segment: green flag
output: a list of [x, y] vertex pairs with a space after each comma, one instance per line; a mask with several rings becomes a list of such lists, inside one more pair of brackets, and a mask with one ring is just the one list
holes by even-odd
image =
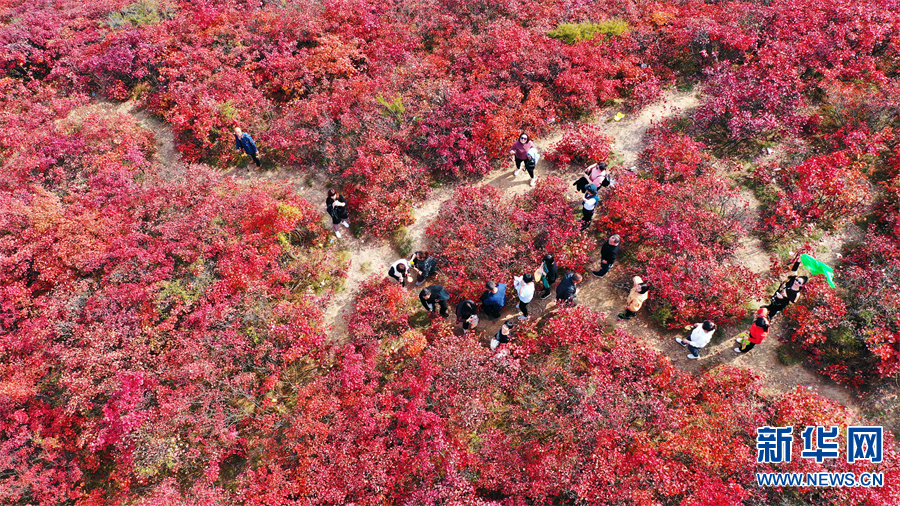
[[824, 275], [828, 283], [832, 288], [836, 288], [833, 282], [833, 276], [834, 272], [831, 267], [806, 254], [802, 254], [800, 258], [801, 262], [805, 268], [809, 271], [811, 275]]

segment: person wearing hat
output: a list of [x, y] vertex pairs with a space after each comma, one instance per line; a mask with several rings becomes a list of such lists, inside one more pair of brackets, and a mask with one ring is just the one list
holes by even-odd
[[640, 309], [649, 296], [650, 286], [641, 279], [638, 275], [633, 278], [633, 287], [630, 292], [626, 301], [625, 311], [619, 314], [617, 318], [627, 320], [632, 318]]

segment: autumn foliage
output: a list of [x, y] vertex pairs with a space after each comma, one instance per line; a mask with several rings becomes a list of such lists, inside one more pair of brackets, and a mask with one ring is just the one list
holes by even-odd
[[[637, 346], [633, 335], [599, 326], [600, 315], [584, 308], [566, 309], [537, 326], [533, 321], [516, 328], [508, 353], [497, 355], [467, 336], [455, 336], [442, 324], [425, 331], [429, 346], [412, 356], [390, 345], [401, 333], [385, 334], [383, 340], [342, 348], [329, 373], [314, 378], [299, 391], [296, 414], [271, 416], [260, 428], [277, 428], [283, 439], [266, 445], [238, 481], [239, 491], [253, 503], [278, 504], [302, 498], [314, 503], [353, 502], [364, 504], [398, 503], [545, 503], [566, 500], [602, 505], [607, 497], [618, 497], [635, 504], [680, 501], [690, 504], [762, 504], [780, 500], [787, 492], [757, 487], [754, 474], [781, 468], [755, 462], [755, 427], [765, 425], [848, 424], [851, 413], [801, 389], [770, 400], [760, 395], [758, 379], [744, 369], [721, 367], [698, 377], [687, 377], [656, 352]], [[839, 489], [825, 498], [801, 490], [798, 500], [834, 504], [862, 501], [867, 504], [890, 504], [900, 492], [894, 484], [883, 489]], [[865, 463], [849, 465], [839, 460], [820, 465], [807, 461], [792, 464], [805, 472], [869, 469]], [[882, 467], [887, 485], [897, 472], [895, 467]], [[896, 447], [889, 436], [885, 459], [891, 459]]]
[[539, 180], [535, 189], [522, 196], [511, 198], [503, 195], [494, 187], [465, 187], [457, 190], [452, 199], [448, 200], [435, 222], [429, 226], [427, 233], [444, 265], [442, 269], [447, 276], [447, 288], [462, 298], [477, 298], [483, 292], [485, 281], [489, 279], [511, 285], [512, 276], [534, 271], [545, 254], [553, 254], [560, 267], [576, 270], [584, 270], [596, 245], [594, 240], [581, 234], [572, 207], [565, 199], [569, 184], [553, 176]]
[[746, 203], [742, 203], [737, 191], [722, 177], [709, 175], [690, 178], [691, 185], [657, 181], [651, 177], [625, 176], [620, 178], [603, 204], [603, 215], [599, 219], [601, 228], [608, 234], [618, 233], [633, 253], [632, 269], [650, 282], [654, 289], [648, 304], [657, 312], [657, 319], [675, 328], [697, 320], [710, 319], [720, 322], [741, 320], [747, 313], [746, 302], [762, 294], [762, 281], [740, 264], [734, 255], [747, 229]]
[[[504, 280], [535, 269], [544, 253], [553, 253], [562, 268], [584, 272], [596, 262], [597, 239], [618, 232], [624, 240], [614, 277], [640, 273], [654, 288], [646, 305], [655, 321], [672, 328], [706, 319], [738, 323], [762, 297], [767, 275], [754, 273], [738, 258], [754, 232], [773, 248], [856, 224], [864, 229], [836, 263], [838, 290], [816, 281], [782, 317], [789, 337], [824, 374], [855, 387], [900, 374], [900, 241], [900, 154], [894, 132], [900, 127], [900, 21], [895, 3], [885, 0], [519, 2], [322, 0], [247, 1], [243, 0], [9, 0], [0, 6], [0, 504], [185, 504], [464, 504], [897, 505], [900, 501], [897, 445], [887, 433], [883, 465], [797, 462], [782, 468], [754, 463], [754, 428], [765, 425], [849, 425], [856, 415], [802, 389], [768, 397], [751, 371], [726, 365], [689, 375], [587, 307], [565, 308], [517, 326], [510, 343], [494, 353], [471, 333], [459, 337], [447, 320], [418, 321], [415, 294], [375, 276], [363, 283], [345, 318], [347, 335], [329, 335], [322, 311], [347, 274], [346, 253], [330, 242], [321, 202], [307, 202], [287, 183], [321, 175], [347, 196], [360, 235], [382, 239], [413, 222], [413, 209], [443, 184], [458, 185], [426, 232], [454, 300], [479, 295], [485, 279]], [[672, 124], [656, 124], [646, 134], [634, 175], [617, 169], [587, 233], [580, 233], [571, 185], [572, 166], [618, 158], [602, 114], [611, 106], [635, 113], [674, 86], [698, 95], [698, 106]], [[506, 164], [509, 146], [522, 130], [541, 141], [560, 133], [538, 170], [558, 170], [522, 196], [468, 183]], [[757, 487], [755, 472], [884, 471], [884, 488], [784, 489]], [[247, 173], [230, 134], [235, 125], [254, 135], [269, 174]], [[176, 160], [166, 160], [149, 125], [163, 123], [174, 137]], [[752, 186], [762, 202], [760, 223], [753, 220], [738, 184]], [[223, 175], [252, 174], [253, 183]], [[747, 178], [730, 168], [749, 166]]]

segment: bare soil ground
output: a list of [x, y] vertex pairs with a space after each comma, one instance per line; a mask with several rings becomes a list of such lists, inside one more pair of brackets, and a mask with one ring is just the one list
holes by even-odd
[[[616, 322], [616, 314], [621, 311], [631, 282], [618, 276], [615, 267], [606, 278], [598, 279], [588, 274], [579, 291], [579, 303], [604, 313], [608, 324], [622, 326], [665, 355], [678, 367], [692, 374], [699, 374], [723, 362], [753, 370], [763, 378], [764, 392], [773, 395], [792, 390], [798, 386], [809, 388], [859, 413], [860, 402], [853, 392], [799, 365], [784, 366], [777, 357], [778, 339], [770, 338], [747, 355], [734, 354], [734, 338], [743, 328], [722, 328], [699, 360], [687, 360], [685, 350], [673, 340], [685, 332], [665, 331], [649, 321], [646, 312], [629, 322]], [[351, 263], [344, 289], [330, 299], [324, 315], [330, 337], [338, 342], [346, 339], [345, 314], [351, 309], [362, 282], [372, 275], [383, 276], [398, 254], [384, 241], [366, 241], [345, 233], [343, 239], [335, 239], [350, 253]], [[608, 110], [595, 119], [615, 141], [614, 150], [626, 168], [636, 165], [648, 129], [666, 119], [688, 113], [699, 104], [696, 92], [669, 92], [659, 101], [634, 114], [628, 114], [619, 122], [611, 120], [618, 110]], [[249, 181], [259, 179], [290, 183], [296, 192], [315, 204], [324, 203], [328, 181], [321, 175], [291, 172], [268, 166], [268, 170], [257, 171], [246, 168], [230, 168], [224, 174], [236, 179]], [[164, 124], [135, 109], [133, 104], [96, 103], [86, 107], [117, 113], [133, 114], [146, 127], [156, 134], [157, 160], [164, 165], [179, 164], [179, 159], [171, 130]], [[457, 185], [445, 185], [434, 191], [429, 199], [414, 211], [415, 223], [407, 229], [414, 249], [426, 248], [425, 231]], [[475, 184], [494, 186], [506, 192], [523, 193], [529, 189], [527, 174], [513, 175], [511, 167], [505, 166], [485, 176]], [[746, 238], [735, 257], [754, 272], [764, 275], [769, 271], [769, 255], [756, 238]], [[483, 320], [477, 332], [481, 340], [486, 343], [502, 321], [517, 314], [515, 310], [507, 309], [502, 319], [495, 321]], [[553, 296], [545, 300], [535, 300], [530, 307], [537, 318], [553, 310]], [[537, 166], [538, 178], [550, 174], [576, 179], [577, 168], [567, 174], [554, 170], [542, 160]], [[822, 250], [836, 251], [844, 234], [823, 237]], [[537, 146], [546, 152], [558, 138], [558, 134], [546, 139], [535, 139]], [[747, 192], [752, 212], [757, 213], [758, 202]]]

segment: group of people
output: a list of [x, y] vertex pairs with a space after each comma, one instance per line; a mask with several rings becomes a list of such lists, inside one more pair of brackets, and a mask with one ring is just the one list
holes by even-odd
[[[612, 181], [606, 162], [598, 162], [588, 166], [584, 170], [584, 175], [573, 184], [578, 192], [582, 193], [582, 221], [581, 228], [582, 232], [587, 230], [592, 220], [595, 210], [600, 198], [599, 189], [612, 185]], [[527, 133], [522, 132], [519, 138], [512, 146], [509, 153], [515, 166], [514, 176], [518, 176], [523, 164], [530, 178], [530, 185], [534, 187], [537, 179], [534, 173], [537, 162], [540, 158], [539, 153]]]
[[[513, 277], [512, 288], [515, 293], [515, 306], [520, 315], [504, 323], [492, 341], [492, 349], [508, 341], [509, 333], [516, 319], [524, 320], [530, 316], [530, 305], [536, 297], [546, 299], [555, 292], [557, 304], [576, 305], [579, 284], [583, 281], [583, 276], [576, 272], [567, 272], [561, 276], [553, 254], [545, 254], [534, 270], [528, 269], [523, 274]], [[476, 328], [480, 322], [479, 313], [491, 319], [499, 319], [507, 305], [507, 291], [510, 287], [504, 282], [488, 279], [485, 283], [483, 292], [478, 300], [466, 299], [456, 305], [456, 319], [464, 331]], [[400, 258], [388, 267], [388, 278], [404, 287], [415, 279], [419, 286], [436, 272], [435, 256], [426, 251], [416, 251], [410, 259]], [[419, 299], [424, 309], [430, 313], [437, 313], [443, 317], [449, 316], [450, 293], [442, 286], [435, 284], [423, 288], [419, 293]], [[618, 315], [619, 319], [628, 320], [635, 316], [649, 296], [650, 285], [637, 275], [633, 280], [633, 286], [626, 300], [623, 312]], [[600, 269], [591, 272], [597, 277], [605, 277], [616, 260], [621, 242], [621, 237], [615, 233], [605, 241], [600, 252]]]
[[[797, 275], [801, 262], [797, 259], [792, 266], [791, 274], [776, 290], [772, 296], [769, 304], [758, 309], [747, 333], [734, 340], [739, 345], [733, 349], [735, 353], [744, 354], [750, 351], [767, 337], [771, 319], [790, 305], [798, 300], [800, 294], [808, 281], [808, 276], [801, 276]], [[688, 359], [699, 359], [699, 351], [709, 343], [717, 325], [711, 321], [707, 320], [703, 322], [695, 324], [688, 339], [676, 338], [675, 341], [689, 350]]]
[[[556, 289], [556, 303], [575, 305], [578, 285], [584, 279], [580, 274], [573, 272], [565, 273], [560, 280], [554, 257], [547, 253], [534, 273], [528, 272], [513, 278], [513, 287], [516, 293], [517, 308], [520, 313], [517, 320], [523, 320], [529, 317], [529, 305], [536, 295], [546, 299], [552, 292], [552, 286], [559, 279]], [[461, 324], [464, 331], [474, 329], [479, 324], [479, 306], [482, 313], [492, 319], [500, 318], [503, 310], [506, 306], [506, 293], [508, 288], [505, 283], [486, 279], [484, 291], [477, 302], [470, 299], [462, 300], [456, 307], [457, 323]], [[420, 291], [419, 300], [428, 313], [438, 312], [443, 317], [449, 316], [448, 302], [451, 296], [442, 285], [430, 285]], [[491, 349], [508, 342], [510, 333], [515, 321], [510, 319], [503, 324], [491, 342]], [[403, 266], [406, 260], [397, 260], [388, 271], [389, 277], [405, 286], [403, 279], [396, 277], [403, 271], [398, 271], [394, 266]], [[539, 285], [542, 291], [537, 292]]]
[[[588, 229], [599, 201], [599, 189], [610, 186], [612, 181], [606, 162], [597, 162], [584, 169], [584, 174], [573, 184], [578, 192], [583, 193], [582, 202], [582, 221], [581, 228], [582, 232]], [[512, 146], [509, 153], [515, 167], [514, 176], [518, 176], [522, 169], [523, 164], [530, 178], [530, 184], [533, 188], [537, 181], [534, 171], [540, 155], [527, 133], [522, 132], [519, 138]], [[346, 200], [344, 196], [330, 188], [326, 202], [326, 210], [332, 220], [333, 230], [337, 238], [341, 238], [340, 226], [349, 227], [349, 214]], [[235, 128], [235, 140], [239, 152], [250, 155], [259, 167], [258, 149], [249, 134], [241, 133], [240, 128]]]
[[[742, 354], [747, 353], [768, 336], [771, 318], [797, 300], [809, 277], [796, 275], [800, 262], [795, 262], [791, 275], [774, 293], [769, 304], [758, 309], [748, 333], [736, 339], [738, 345], [733, 351]], [[532, 275], [529, 271], [520, 276], [514, 276], [513, 282], [519, 314], [518, 320], [529, 318], [529, 306], [540, 287], [539, 297], [546, 298], [552, 293], [551, 287], [559, 279], [558, 268], [552, 255], [546, 254]], [[477, 303], [470, 299], [463, 300], [456, 307], [457, 322], [461, 324], [464, 331], [476, 328], [479, 322], [479, 310], [493, 320], [499, 318], [506, 305], [507, 284], [487, 279], [484, 290]], [[675, 338], [676, 343], [688, 349], [687, 358], [694, 360], [700, 357], [701, 350], [709, 344], [717, 328], [717, 324], [709, 319], [687, 327], [691, 332], [687, 338]], [[635, 276], [622, 313], [617, 316], [621, 320], [628, 320], [634, 317], [648, 298], [652, 287], [639, 276]], [[451, 296], [441, 285], [432, 285], [422, 290], [419, 295], [423, 307], [429, 312], [440, 311], [441, 316], [448, 317], [448, 302]], [[575, 305], [578, 286], [584, 278], [576, 272], [568, 272], [561, 278], [556, 290], [556, 303]], [[596, 277], [603, 277], [615, 262], [621, 239], [617, 234], [609, 237], [601, 249], [601, 268], [593, 273]], [[510, 319], [502, 325], [491, 341], [491, 349], [508, 342], [515, 320]], [[425, 279], [421, 274], [425, 268], [422, 260], [432, 258], [428, 253], [418, 252], [414, 256], [420, 263], [420, 281]], [[397, 265], [404, 265], [405, 260], [398, 260], [389, 270], [390, 277], [404, 284], [403, 277], [399, 278], [395, 275]]]
[[[767, 336], [771, 318], [796, 301], [809, 277], [796, 275], [800, 262], [796, 261], [792, 269], [793, 274], [776, 291], [769, 304], [758, 310], [747, 337], [737, 339], [738, 346], [733, 350], [738, 353], [747, 353]], [[537, 294], [543, 300], [552, 294], [551, 286], [559, 279], [558, 269], [553, 256], [547, 253], [533, 273], [529, 272], [514, 277], [512, 285], [516, 295], [519, 321], [529, 317], [529, 305]], [[486, 279], [485, 290], [477, 303], [467, 298], [456, 306], [457, 320], [465, 331], [475, 328], [479, 322], [479, 310], [492, 319], [500, 318], [506, 303], [507, 284]], [[572, 185], [582, 194], [582, 232], [589, 227], [599, 200], [599, 190], [612, 184], [607, 164], [600, 161], [585, 168], [581, 177]], [[390, 265], [387, 276], [405, 287], [408, 281], [420, 285], [436, 272], [436, 258], [427, 251], [416, 251], [410, 259], [401, 258]], [[535, 187], [536, 179], [534, 171], [540, 155], [527, 133], [523, 132], [508, 152], [515, 166], [514, 176], [518, 176], [523, 165], [530, 178], [530, 185]], [[677, 338], [676, 342], [688, 349], [688, 359], [699, 359], [701, 349], [708, 345], [717, 327], [713, 321], [705, 320], [689, 327], [691, 333], [687, 339]], [[437, 312], [444, 317], [448, 316], [450, 295], [442, 285], [430, 285], [419, 292], [420, 302], [428, 312]], [[635, 276], [623, 312], [617, 315], [619, 319], [628, 320], [635, 316], [649, 296], [651, 288], [641, 277]], [[331, 218], [335, 235], [341, 239], [340, 226], [349, 228], [347, 200], [332, 188], [326, 199], [326, 209]], [[618, 234], [613, 234], [601, 245], [599, 269], [591, 271], [595, 277], [604, 277], [616, 261], [622, 240]], [[575, 304], [579, 284], [584, 278], [578, 273], [568, 272], [561, 278], [556, 290], [557, 303]], [[260, 165], [257, 149], [251, 137], [235, 128], [235, 140], [239, 151], [251, 156], [256, 164]], [[510, 320], [504, 323], [490, 344], [492, 349], [507, 341], [515, 321]]]

